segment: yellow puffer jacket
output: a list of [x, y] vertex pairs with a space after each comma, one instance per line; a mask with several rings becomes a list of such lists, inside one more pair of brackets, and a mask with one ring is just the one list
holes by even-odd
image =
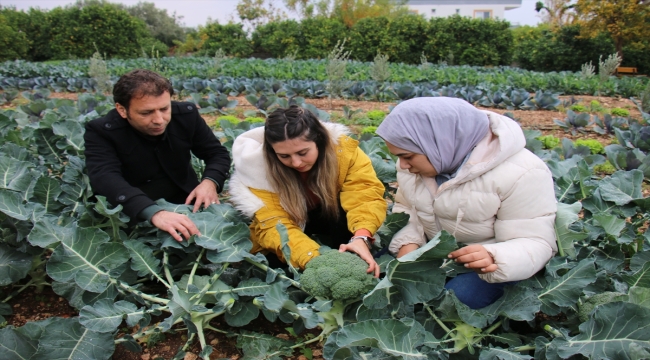
[[[280, 236], [275, 227], [279, 223], [284, 224], [288, 231], [292, 265], [301, 269], [314, 257], [319, 255], [318, 251], [319, 245], [305, 234], [302, 227], [294, 222], [281, 205], [278, 194], [274, 192], [268, 180], [262, 149], [264, 132], [264, 128], [257, 128], [240, 135], [234, 142], [232, 151], [235, 169], [229, 183], [229, 193], [236, 208], [252, 219], [250, 227], [253, 246], [251, 252], [275, 253], [279, 258], [283, 259]], [[345, 210], [349, 229], [352, 233], [360, 229], [366, 229], [374, 234], [385, 219], [387, 204], [383, 198], [384, 186], [377, 178], [368, 156], [359, 149], [357, 141], [347, 136], [347, 128], [340, 124], [324, 123], [333, 139], [337, 139], [336, 148], [339, 169], [338, 186], [339, 184], [341, 206]]]

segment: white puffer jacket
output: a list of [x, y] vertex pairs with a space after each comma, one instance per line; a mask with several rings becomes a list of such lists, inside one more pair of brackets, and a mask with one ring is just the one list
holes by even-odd
[[455, 236], [458, 242], [483, 245], [494, 258], [498, 268], [495, 272], [479, 275], [483, 280], [493, 283], [527, 279], [544, 267], [557, 250], [554, 226], [555, 215], [557, 207], [552, 176], [544, 162], [525, 148], [525, 138], [519, 125], [509, 118], [492, 112], [485, 111], [489, 118], [491, 132], [475, 147], [467, 161], [459, 170], [457, 176], [438, 187], [434, 178], [425, 178], [402, 169], [397, 163], [397, 177], [399, 185], [393, 212], [404, 212], [410, 215], [409, 224], [395, 235], [388, 250], [396, 254], [402, 246], [412, 243], [422, 246], [441, 230], [446, 230]]

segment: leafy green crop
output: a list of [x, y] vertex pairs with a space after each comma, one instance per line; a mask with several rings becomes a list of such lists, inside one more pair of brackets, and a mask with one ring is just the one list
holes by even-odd
[[[188, 336], [175, 358], [183, 358], [194, 341], [201, 343], [201, 358], [208, 359], [213, 349], [205, 340], [210, 331], [234, 336], [246, 359], [284, 359], [309, 343], [324, 341], [323, 358], [421, 359], [457, 357], [487, 359], [647, 358], [650, 353], [650, 234], [645, 230], [650, 219], [650, 200], [643, 195], [644, 178], [648, 177], [647, 126], [631, 121], [629, 129], [613, 127], [620, 144], [606, 146], [604, 156], [565, 139], [553, 150], [542, 149], [539, 133], [527, 132], [530, 148], [547, 163], [554, 179], [558, 208], [555, 227], [559, 251], [539, 274], [506, 288], [504, 296], [488, 307], [472, 311], [444, 288], [445, 280], [467, 270], [446, 258], [448, 253], [459, 247], [452, 235], [443, 231], [417, 250], [398, 259], [377, 253], [382, 275], [374, 288], [354, 300], [314, 299], [302, 290], [301, 275], [296, 269], [272, 269], [262, 254], [252, 255], [247, 221], [228, 204], [213, 205], [195, 215], [188, 206], [159, 203], [167, 209], [189, 215], [203, 234], [180, 243], [145, 222], [129, 229], [129, 219], [100, 196], [94, 196], [84, 169], [83, 124], [112, 108], [111, 98], [83, 94], [77, 101], [49, 99], [47, 92], [30, 93], [24, 110], [0, 110], [0, 281], [1, 290], [0, 321], [11, 315], [10, 300], [20, 296], [26, 288], [49, 286], [79, 311], [79, 316], [30, 322], [21, 327], [6, 326], [0, 330], [0, 359], [110, 359], [117, 343], [133, 351], [141, 351], [138, 339], [181, 330]], [[379, 137], [361, 138], [360, 148], [368, 154], [390, 200], [396, 179], [395, 160]], [[321, 335], [300, 342], [240, 329], [261, 315], [270, 321], [281, 321], [298, 333], [305, 329], [321, 328]], [[381, 250], [409, 220], [406, 214], [390, 214], [378, 232]], [[245, 120], [234, 125], [225, 119], [218, 134], [228, 147], [239, 134], [257, 125]], [[616, 170], [603, 177], [594, 170], [609, 162]], [[290, 258], [286, 229], [279, 227], [286, 258]], [[621, 293], [605, 301], [594, 301], [607, 293]]]

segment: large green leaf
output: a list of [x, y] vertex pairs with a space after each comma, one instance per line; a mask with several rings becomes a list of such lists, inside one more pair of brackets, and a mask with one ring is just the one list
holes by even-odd
[[38, 348], [38, 343], [37, 339], [32, 339], [16, 329], [12, 327], [7, 327], [0, 330], [0, 359], [25, 360], [32, 359]]
[[[77, 121], [67, 120], [69, 121], [58, 122], [53, 124], [52, 127], [54, 134], [64, 137], [66, 142], [70, 147], [78, 152], [82, 152], [84, 149], [84, 129], [81, 123]], [[66, 149], [68, 147], [62, 147], [59, 145], [58, 147], [62, 149]]]
[[378, 230], [377, 233], [381, 242], [382, 246], [388, 246], [391, 240], [396, 233], [408, 224], [409, 219], [409, 215], [405, 213], [395, 213], [387, 215], [387, 216], [384, 222]]
[[618, 237], [623, 229], [625, 228], [626, 224], [625, 219], [620, 218], [615, 215], [600, 213], [602, 214], [596, 214], [592, 217], [605, 229], [606, 234]]
[[94, 331], [101, 333], [111, 333], [115, 331], [124, 319], [129, 327], [133, 327], [143, 318], [144, 314], [143, 310], [137, 308], [137, 306], [127, 301], [120, 301], [114, 302], [109, 299], [98, 300], [93, 306], [84, 306], [79, 313], [79, 322], [88, 329]]
[[643, 267], [631, 275], [622, 275], [621, 278], [631, 287], [641, 287], [650, 288], [650, 262], [646, 262]]
[[456, 239], [444, 230], [422, 247], [398, 259], [393, 260], [388, 264], [385, 277], [364, 299], [364, 305], [371, 309], [381, 308], [392, 302], [403, 302], [408, 305], [420, 303], [425, 303], [439, 295], [443, 290], [446, 277], [445, 271], [440, 268], [449, 253], [457, 248]]
[[[292, 341], [281, 339], [271, 335], [242, 330], [237, 337], [237, 347], [242, 349], [244, 356], [243, 360], [263, 359], [274, 360], [280, 360], [283, 358], [290, 358], [293, 354], [293, 350], [289, 347], [293, 345]], [[277, 354], [271, 358], [270, 354]]]
[[61, 225], [61, 219], [52, 215], [47, 215], [42, 217], [39, 221], [35, 223], [33, 228], [28, 236], [28, 240], [33, 246], [46, 247], [59, 242], [66, 238], [71, 238], [77, 230], [78, 226], [76, 222], [71, 222], [64, 226]]
[[0, 286], [6, 286], [18, 281], [26, 277], [32, 266], [32, 260], [33, 256], [19, 251], [0, 243]]
[[118, 267], [129, 260], [129, 253], [123, 245], [118, 243], [108, 243], [109, 237], [105, 232], [97, 229], [77, 228], [70, 237], [62, 238], [60, 244], [54, 251], [47, 265], [47, 274], [57, 281], [66, 282], [72, 279], [82, 288], [87, 291], [98, 292], [104, 291], [110, 282], [109, 271]]
[[650, 288], [640, 287], [633, 287], [629, 289], [629, 302], [648, 308], [650, 308]]
[[562, 277], [551, 280], [538, 296], [542, 304], [541, 310], [548, 315], [556, 315], [561, 311], [561, 307], [571, 307], [575, 305], [582, 292], [584, 287], [592, 283], [596, 280], [596, 273], [593, 259], [585, 259], [577, 263], [579, 264]]
[[643, 173], [638, 170], [634, 170], [630, 171], [619, 171], [611, 175], [611, 177], [607, 177], [600, 181], [599, 186], [601, 195], [604, 200], [613, 202], [619, 206], [627, 204], [636, 199], [642, 198], [641, 186], [643, 181]]
[[417, 349], [424, 344], [437, 342], [433, 335], [425, 331], [421, 324], [412, 320], [401, 321], [390, 319], [388, 320], [370, 320], [348, 325], [331, 334], [324, 346], [323, 354], [326, 359], [338, 360], [347, 358], [349, 348], [360, 347], [369, 347], [378, 349], [385, 353], [404, 360], [421, 360], [429, 358]]
[[13, 191], [4, 189], [0, 189], [0, 212], [2, 212], [8, 216], [18, 220], [27, 220], [31, 217], [34, 210], [33, 206], [30, 204], [23, 204], [23, 199], [20, 193]]
[[532, 357], [527, 355], [523, 355], [519, 353], [512, 352], [505, 349], [500, 348], [496, 347], [489, 347], [491, 348], [481, 350], [479, 360], [524, 360], [533, 359]]
[[132, 261], [131, 262], [131, 267], [133, 270], [138, 272], [138, 276], [146, 276], [161, 274], [161, 261], [153, 255], [153, 249], [144, 244], [142, 241], [136, 240], [128, 240], [123, 242], [124, 245], [130, 253]]
[[110, 359], [115, 349], [113, 334], [109, 333], [101, 333], [89, 330], [85, 328], [79, 323], [77, 319], [69, 318], [71, 319], [58, 319], [47, 326], [40, 339], [38, 350], [34, 358], [45, 360], [76, 359], [81, 359], [106, 360]]
[[538, 290], [525, 286], [518, 285], [505, 287], [504, 295], [494, 303], [479, 310], [488, 316], [488, 322], [491, 323], [500, 315], [518, 321], [530, 321], [534, 319], [536, 313], [540, 311], [541, 303], [538, 297]]
[[33, 192], [33, 200], [42, 204], [48, 213], [55, 213], [63, 206], [57, 201], [62, 192], [61, 186], [58, 180], [47, 176], [42, 176], [37, 180]]
[[555, 230], [560, 254], [575, 259], [576, 257], [575, 243], [586, 238], [587, 234], [583, 233], [579, 233], [569, 229], [570, 225], [579, 219], [578, 213], [582, 210], [582, 206], [580, 202], [576, 202], [572, 204], [557, 203], [558, 205], [555, 222]]
[[634, 304], [623, 302], [613, 302], [596, 307], [595, 311], [588, 321], [579, 326], [580, 334], [566, 339], [561, 337], [555, 338], [552, 343], [556, 349], [556, 354], [564, 359], [577, 354], [581, 354], [591, 359], [630, 359], [628, 353], [633, 345], [639, 346], [646, 349], [650, 349], [650, 309]]
[[0, 154], [0, 188], [23, 192], [27, 190], [31, 183], [33, 178], [32, 174], [30, 173], [30, 169], [34, 167], [32, 163], [15, 159]]

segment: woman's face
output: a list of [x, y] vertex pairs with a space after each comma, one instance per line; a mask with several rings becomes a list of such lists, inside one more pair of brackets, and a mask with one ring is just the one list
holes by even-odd
[[317, 160], [319, 153], [316, 143], [312, 141], [305, 141], [302, 137], [275, 143], [271, 145], [282, 164], [299, 172], [307, 172], [313, 167]]
[[411, 173], [415, 174], [419, 174], [422, 176], [431, 177], [435, 177], [438, 173], [425, 155], [414, 153], [410, 151], [399, 148], [386, 141], [386, 145], [391, 153], [399, 158], [400, 168], [407, 170]]

